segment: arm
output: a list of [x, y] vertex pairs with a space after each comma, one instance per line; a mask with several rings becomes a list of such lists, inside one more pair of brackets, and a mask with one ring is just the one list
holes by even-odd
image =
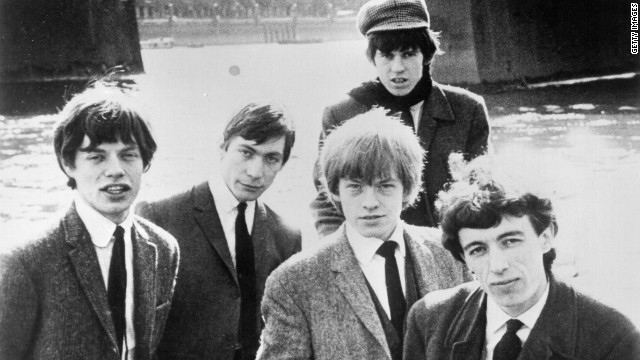
[[261, 339], [261, 345], [257, 356], [258, 360], [314, 359], [308, 323], [302, 310], [277, 277], [272, 275], [268, 278], [261, 308], [265, 324]]
[[480, 96], [479, 101], [476, 105], [471, 121], [471, 126], [465, 149], [465, 160], [469, 161], [481, 155], [491, 152], [491, 147], [489, 139], [490, 133], [490, 128], [488, 120], [488, 112], [484, 100]]
[[[310, 205], [315, 224], [317, 231], [320, 236], [325, 236], [335, 232], [344, 221], [344, 217], [331, 202], [323, 191], [321, 179], [321, 172], [318, 155], [315, 164], [313, 174], [314, 184], [318, 192], [317, 196]], [[335, 117], [330, 107], [324, 110], [322, 121], [322, 129], [319, 137], [318, 146], [318, 154], [320, 153], [321, 147], [324, 140], [327, 136], [331, 129], [337, 125], [339, 121]]]
[[33, 284], [23, 264], [16, 256], [5, 258], [0, 268], [2, 272], [0, 276], [0, 360], [26, 359], [32, 340], [38, 312], [37, 307], [37, 295]]
[[421, 333], [417, 313], [417, 307], [421, 305], [421, 301], [412, 306], [407, 317], [407, 327], [404, 342], [403, 360], [412, 360], [425, 359], [426, 355], [425, 347], [423, 341], [423, 337]]

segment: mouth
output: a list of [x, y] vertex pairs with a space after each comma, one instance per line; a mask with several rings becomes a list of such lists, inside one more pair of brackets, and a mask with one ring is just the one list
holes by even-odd
[[112, 184], [114, 185], [109, 185], [102, 188], [100, 190], [105, 192], [111, 195], [120, 195], [126, 192], [131, 190], [130, 186], [126, 184]]
[[382, 215], [370, 215], [366, 216], [361, 216], [360, 219], [368, 221], [375, 220], [379, 219], [383, 217]]
[[393, 84], [401, 86], [406, 84], [408, 81], [408, 79], [404, 78], [394, 78], [390, 80]]
[[491, 286], [498, 286], [498, 287], [502, 286], [506, 286], [510, 285], [514, 283], [519, 280], [517, 278], [513, 279], [505, 280], [493, 282], [492, 281]]
[[258, 191], [262, 189], [262, 186], [251, 185], [243, 183], [240, 183], [242, 186], [250, 191]]

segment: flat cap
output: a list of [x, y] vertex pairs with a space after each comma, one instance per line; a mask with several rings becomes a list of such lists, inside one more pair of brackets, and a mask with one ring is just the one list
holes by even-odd
[[371, 0], [364, 4], [360, 9], [357, 16], [357, 25], [361, 33], [365, 36], [373, 32], [380, 31], [402, 30], [406, 29], [425, 28], [429, 28], [429, 15], [424, 0]]

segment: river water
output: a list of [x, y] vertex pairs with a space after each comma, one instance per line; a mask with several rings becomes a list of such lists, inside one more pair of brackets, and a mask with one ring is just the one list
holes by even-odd
[[[640, 298], [640, 220], [640, 188], [637, 180], [640, 174], [640, 87], [636, 78], [560, 87], [550, 86], [531, 91], [511, 91], [485, 96], [492, 120], [492, 138], [496, 157], [531, 185], [552, 193], [559, 217], [560, 231], [556, 240], [558, 273], [580, 289], [621, 310], [640, 326], [640, 316], [634, 299]], [[269, 98], [285, 103], [297, 121], [297, 138], [291, 159], [265, 196], [266, 201], [296, 222], [303, 230], [305, 247], [317, 246], [307, 205], [315, 194], [311, 176], [322, 110], [355, 85], [374, 76], [373, 67], [365, 61], [363, 41], [345, 41], [320, 44], [281, 45], [271, 44], [142, 50], [146, 73], [135, 78], [135, 95], [148, 106], [159, 148], [151, 168], [143, 179], [144, 184], [139, 199], [157, 199], [184, 189], [205, 179], [216, 171], [217, 148], [221, 127], [234, 111], [252, 99]], [[66, 180], [57, 166], [51, 143], [55, 114], [26, 117], [0, 117], [0, 233], [3, 239], [0, 248], [7, 248], [39, 233], [67, 208], [72, 192], [65, 187]]]

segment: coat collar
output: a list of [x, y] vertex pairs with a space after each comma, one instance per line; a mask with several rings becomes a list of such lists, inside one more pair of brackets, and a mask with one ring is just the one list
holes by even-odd
[[[78, 214], [73, 204], [63, 219], [62, 223], [66, 236], [66, 241], [70, 257], [81, 287], [90, 303], [92, 308], [110, 339], [113, 346], [117, 347], [114, 325], [110, 316], [106, 290], [95, 250], [89, 234]], [[134, 217], [133, 225], [134, 229], [133, 255], [134, 271], [134, 326], [136, 333], [136, 348], [142, 353], [147, 352], [152, 330], [150, 326], [154, 323], [155, 314], [156, 290], [156, 267], [157, 249], [155, 244], [151, 242], [148, 234]]]
[[[556, 281], [551, 275], [550, 280], [549, 296], [543, 310], [522, 349], [519, 360], [532, 360], [549, 359], [554, 356], [568, 359], [574, 357], [576, 346], [576, 336], [578, 316], [577, 311], [577, 298], [573, 289], [566, 285]], [[478, 286], [467, 297], [457, 316], [452, 322], [445, 339], [445, 346], [452, 349], [452, 359], [461, 359], [474, 358], [467, 355], [477, 351], [474, 347], [480, 343], [484, 344], [486, 320], [486, 293]]]

